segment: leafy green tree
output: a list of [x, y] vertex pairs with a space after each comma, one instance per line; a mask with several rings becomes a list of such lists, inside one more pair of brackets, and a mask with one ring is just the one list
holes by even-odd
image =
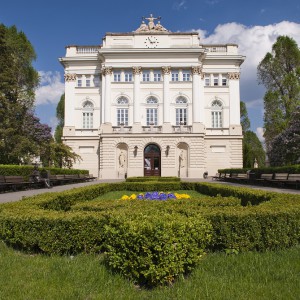
[[62, 137], [64, 124], [64, 120], [65, 102], [65, 94], [63, 94], [60, 99], [60, 100], [57, 105], [56, 110], [56, 116], [58, 120], [58, 124], [55, 130], [55, 134], [54, 134], [56, 142], [61, 143], [62, 141]]
[[259, 83], [263, 84], [266, 87], [267, 91], [264, 97], [264, 102], [265, 110], [264, 117], [265, 139], [267, 151], [269, 156], [272, 149], [272, 143], [275, 137], [281, 133], [287, 128], [290, 121], [292, 113], [299, 104], [300, 106], [300, 51], [296, 42], [291, 38], [287, 36], [279, 36], [274, 44], [273, 44], [271, 53], [267, 53], [258, 66], [258, 77]]
[[240, 103], [240, 116], [241, 114], [240, 120], [244, 137], [243, 138], [243, 168], [253, 168], [255, 159], [256, 159], [259, 166], [261, 167], [265, 165], [265, 152], [261, 143], [257, 136], [254, 132], [249, 130], [251, 125], [247, 110], [245, 103], [242, 100]]
[[31, 44], [23, 32], [19, 32], [15, 26], [9, 27], [0, 24], [0, 118], [0, 163], [18, 163], [27, 161], [31, 155], [38, 155], [39, 142], [33, 138], [39, 119], [32, 122], [35, 91], [39, 82], [39, 77], [37, 71], [33, 68], [32, 63], [36, 58], [35, 52]]

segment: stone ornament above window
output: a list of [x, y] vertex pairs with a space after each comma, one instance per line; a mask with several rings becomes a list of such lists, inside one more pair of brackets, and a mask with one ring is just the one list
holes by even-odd
[[169, 75], [171, 72], [171, 67], [167, 66], [163, 66], [162, 69], [163, 74], [165, 75]]
[[228, 75], [229, 79], [233, 79], [236, 80], [240, 79], [240, 73], [238, 72], [234, 72], [232, 73], [228, 73]]
[[76, 81], [76, 74], [75, 73], [73, 74], [67, 73], [65, 74], [64, 75], [65, 81], [68, 82], [72, 81]]
[[[149, 17], [142, 17], [142, 22], [140, 26], [137, 30], [133, 31], [136, 33], [145, 32], [171, 32], [165, 28], [161, 25], [159, 19], [160, 21], [161, 17], [153, 17], [153, 16], [151, 13]], [[148, 24], [146, 24], [144, 20], [148, 20]], [[155, 20], [158, 20], [157, 24], [154, 23]]]

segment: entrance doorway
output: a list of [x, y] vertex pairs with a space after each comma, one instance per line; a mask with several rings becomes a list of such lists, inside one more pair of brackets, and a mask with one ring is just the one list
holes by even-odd
[[144, 176], [161, 176], [161, 153], [160, 149], [157, 145], [153, 144], [150, 144], [144, 148]]

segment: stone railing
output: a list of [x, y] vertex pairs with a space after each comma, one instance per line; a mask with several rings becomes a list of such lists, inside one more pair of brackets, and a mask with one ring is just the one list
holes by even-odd
[[114, 133], [131, 133], [132, 131], [132, 127], [130, 126], [112, 126], [113, 132]]
[[227, 52], [227, 46], [223, 46], [219, 45], [221, 46], [216, 45], [214, 46], [215, 45], [210, 46], [204, 45], [206, 46], [202, 46], [206, 49], [207, 49], [208, 52]]
[[162, 131], [162, 126], [148, 125], [150, 126], [142, 126], [142, 129], [143, 133], [161, 133]]
[[192, 131], [192, 126], [184, 125], [180, 125], [176, 126], [172, 126], [173, 128], [173, 133], [191, 133]]
[[79, 54], [93, 54], [98, 53], [98, 52], [100, 48], [99, 46], [78, 46], [80, 47], [76, 47], [76, 53]]

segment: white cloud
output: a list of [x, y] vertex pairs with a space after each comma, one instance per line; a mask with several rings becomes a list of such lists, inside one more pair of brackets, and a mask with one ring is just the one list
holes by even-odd
[[264, 128], [260, 127], [259, 126], [256, 130], [256, 134], [259, 140], [263, 143], [265, 142], [265, 140], [263, 136], [264, 132]]
[[187, 9], [186, 4], [185, 6], [186, 2], [187, 1], [183, 0], [179, 2], [175, 2], [173, 5], [173, 9], [178, 10], [182, 9], [180, 8]]
[[51, 104], [57, 104], [59, 101], [61, 96], [64, 92], [64, 84], [61, 80], [61, 76], [59, 72], [54, 72], [48, 71], [50, 72], [39, 71], [40, 79], [40, 85], [36, 91], [36, 105]]

